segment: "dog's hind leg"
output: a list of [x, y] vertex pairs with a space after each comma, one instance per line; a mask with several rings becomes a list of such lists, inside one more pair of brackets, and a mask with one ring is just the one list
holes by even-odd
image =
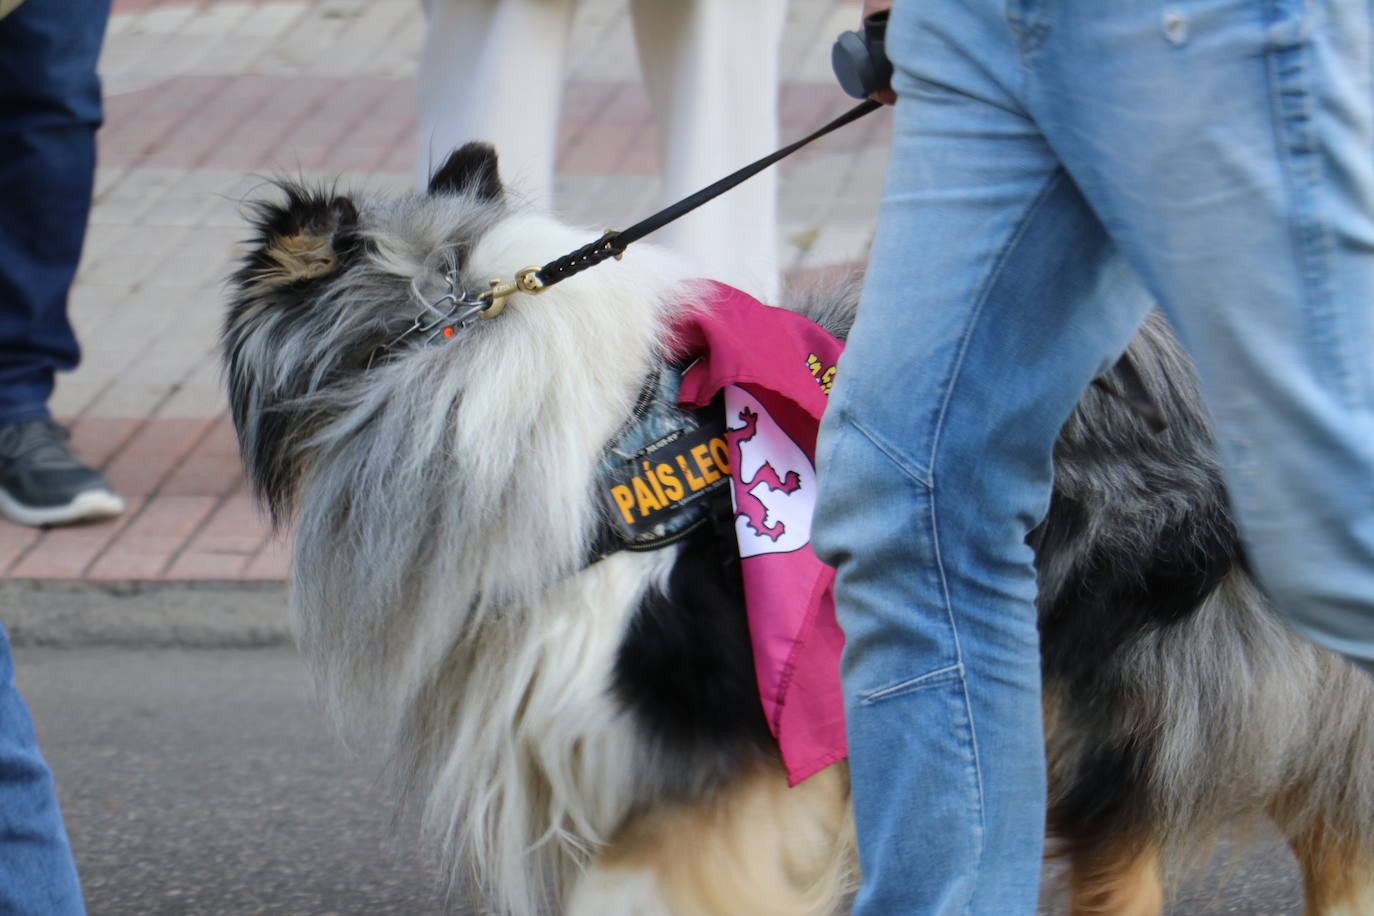
[[852, 887], [856, 860], [846, 766], [835, 765], [789, 790], [783, 772], [770, 767], [743, 777], [711, 798], [694, 804], [667, 806], [644, 813], [629, 823], [572, 889], [567, 916], [820, 916], [834, 914]]
[[1071, 870], [1071, 916], [1156, 916], [1162, 912], [1163, 902], [1159, 849], [1151, 842], [1123, 842], [1090, 852], [1086, 851], [1074, 854]]
[[1374, 853], [1369, 844], [1370, 838], [1358, 838], [1338, 835], [1319, 821], [1290, 835], [1289, 842], [1303, 872], [1306, 916], [1374, 916]]

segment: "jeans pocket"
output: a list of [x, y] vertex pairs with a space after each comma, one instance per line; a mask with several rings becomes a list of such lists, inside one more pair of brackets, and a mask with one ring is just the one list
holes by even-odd
[[963, 667], [959, 664], [954, 664], [880, 688], [858, 692], [858, 701], [860, 706], [872, 705], [886, 700], [924, 690], [938, 687], [957, 682], [963, 678]]

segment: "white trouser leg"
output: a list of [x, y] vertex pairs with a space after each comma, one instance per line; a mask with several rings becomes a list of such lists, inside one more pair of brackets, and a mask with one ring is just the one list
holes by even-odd
[[573, 0], [423, 0], [429, 26], [418, 70], [419, 131], [416, 176], [419, 189], [426, 187], [429, 176], [455, 147], [472, 140], [493, 142], [500, 158], [502, 179], [537, 206], [551, 207], [566, 43], [574, 8]]
[[[787, 0], [630, 0], [645, 86], [659, 123], [664, 202], [673, 202], [778, 148], [778, 68]], [[779, 288], [777, 245], [777, 170], [771, 168], [660, 231], [654, 240], [670, 246], [694, 262], [704, 275], [736, 286], [767, 301], [776, 301]]]

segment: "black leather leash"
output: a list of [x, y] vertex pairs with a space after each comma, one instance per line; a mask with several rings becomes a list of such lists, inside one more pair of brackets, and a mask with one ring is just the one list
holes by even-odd
[[619, 258], [629, 245], [708, 202], [810, 143], [882, 107], [880, 102], [865, 100], [810, 134], [754, 162], [623, 230], [609, 230], [595, 241], [540, 267], [521, 270], [513, 281], [494, 285], [491, 289], [482, 293], [481, 298], [489, 300], [491, 313], [499, 313], [509, 296], [517, 292], [536, 293], [610, 258]]
[[[472, 314], [487, 319], [500, 314], [511, 295], [518, 293], [537, 294], [565, 279], [611, 258], [621, 258], [628, 246], [717, 197], [812, 142], [885, 106], [871, 99], [866, 99], [810, 134], [754, 162], [623, 230], [609, 230], [596, 240], [540, 267], [525, 268], [517, 273], [513, 281], [491, 280], [491, 287], [472, 300], [464, 298], [457, 303], [468, 306], [463, 312], [465, 322]], [[1110, 395], [1121, 399], [1157, 434], [1168, 427], [1162, 411], [1144, 384], [1137, 368], [1127, 354], [1123, 354], [1116, 366], [1120, 387], [1105, 377], [1096, 379], [1094, 383]], [[882, 29], [885, 25], [885, 16], [865, 25], [870, 31], [867, 43], [849, 51], [855, 59], [876, 53], [878, 62], [883, 68], [878, 78], [885, 84], [890, 71], [882, 52]], [[868, 82], [850, 80], [844, 87], [852, 96], [876, 88]], [[452, 326], [451, 314], [443, 314], [437, 324]], [[837, 56], [844, 49], [837, 43]], [[836, 63], [837, 74], [844, 69]]]

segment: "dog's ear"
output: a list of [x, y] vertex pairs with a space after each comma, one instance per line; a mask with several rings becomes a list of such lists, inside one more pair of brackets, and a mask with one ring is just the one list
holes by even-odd
[[474, 193], [483, 200], [497, 200], [503, 195], [503, 187], [499, 176], [496, 151], [489, 143], [470, 142], [452, 152], [444, 163], [431, 177], [428, 188], [429, 194], [451, 194]]
[[351, 198], [324, 191], [311, 191], [296, 185], [285, 185], [286, 201], [256, 203], [253, 222], [257, 232], [255, 245], [237, 276], [241, 284], [263, 291], [300, 286], [334, 273], [361, 242], [358, 231], [359, 213]]

